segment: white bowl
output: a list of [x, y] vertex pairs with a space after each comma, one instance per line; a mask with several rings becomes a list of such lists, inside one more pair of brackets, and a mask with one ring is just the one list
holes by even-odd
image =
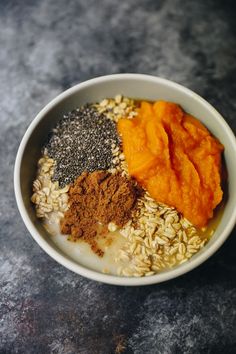
[[[229, 235], [235, 225], [236, 215], [236, 190], [235, 186], [236, 176], [236, 141], [233, 133], [223, 118], [209, 103], [192, 91], [178, 84], [161, 78], [138, 74], [117, 74], [95, 78], [77, 85], [65, 91], [53, 100], [37, 115], [28, 128], [21, 142], [16, 158], [14, 174], [14, 185], [17, 204], [25, 224], [32, 236], [42, 249], [58, 262], [72, 271], [88, 278], [106, 283], [120, 285], [144, 285], [162, 282], [179, 276], [195, 268], [206, 260], [217, 251]], [[223, 143], [225, 148], [224, 155], [228, 173], [228, 196], [222, 218], [213, 236], [206, 246], [187, 262], [172, 269], [166, 270], [153, 276], [136, 278], [132, 277], [122, 277], [100, 273], [85, 267], [73, 260], [55, 245], [41, 224], [40, 220], [36, 218], [34, 208], [30, 200], [32, 189], [32, 182], [35, 176], [36, 164], [40, 154], [40, 150], [48, 133], [63, 114], [82, 104], [99, 101], [104, 98], [114, 96], [119, 93], [129, 97], [151, 100], [165, 100], [175, 102], [181, 105], [184, 110], [196, 117], [206, 125], [211, 132]]]

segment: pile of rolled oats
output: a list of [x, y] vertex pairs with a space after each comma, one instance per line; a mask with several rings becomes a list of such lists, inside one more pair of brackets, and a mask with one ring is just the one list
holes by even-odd
[[114, 99], [113, 98], [107, 99], [102, 100], [100, 103], [94, 105], [94, 106], [98, 111], [99, 113], [103, 113], [110, 119], [115, 122], [118, 122], [118, 120], [125, 117], [130, 119], [134, 117], [137, 113], [135, 111], [136, 106], [134, 100], [124, 97], [120, 95], [116, 95]]
[[123, 249], [120, 250], [116, 260], [118, 263], [122, 262], [122, 266], [119, 267], [118, 274], [125, 276], [144, 276], [151, 275], [158, 272], [163, 269], [172, 267], [185, 262], [204, 246], [206, 239], [201, 239], [197, 232], [196, 228], [178, 213], [175, 209], [162, 204], [157, 203], [146, 193], [139, 201], [136, 213], [120, 232], [127, 240]]
[[63, 217], [64, 213], [68, 207], [67, 203], [68, 199], [67, 193], [69, 189], [69, 186], [65, 186], [64, 188], [59, 188], [59, 184], [58, 181], [53, 182], [52, 178], [54, 171], [55, 164], [54, 160], [45, 155], [39, 159], [38, 164], [37, 178], [33, 183], [33, 194], [31, 200], [35, 205], [36, 212], [36, 216], [40, 218], [49, 218], [49, 216], [52, 212], [56, 212], [59, 217]]

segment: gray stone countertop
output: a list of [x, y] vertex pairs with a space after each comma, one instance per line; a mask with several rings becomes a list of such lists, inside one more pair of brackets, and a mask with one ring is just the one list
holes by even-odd
[[104, 285], [81, 277], [60, 266], [40, 249], [30, 236], [23, 223], [16, 206], [12, 181], [15, 156], [21, 139], [27, 127], [39, 110], [51, 99], [70, 86], [93, 77], [106, 74], [127, 72], [148, 73], [173, 80], [194, 90], [215, 106], [235, 131], [236, 127], [236, 13], [235, 1], [207, 0], [203, 1], [157, 0], [98, 1], [28, 0], [23, 1], [1, 0], [0, 5], [0, 165], [0, 319], [0, 354], [14, 353], [107, 354], [113, 353], [160, 354], [236, 353], [236, 249], [235, 231], [219, 251], [209, 260], [195, 270], [177, 279], [157, 285], [131, 288]]

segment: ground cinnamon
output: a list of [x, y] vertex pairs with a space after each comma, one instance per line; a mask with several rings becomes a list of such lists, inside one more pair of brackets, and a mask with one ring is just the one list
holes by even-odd
[[114, 222], [117, 226], [121, 227], [130, 219], [132, 211], [136, 204], [137, 199], [142, 193], [140, 189], [133, 181], [122, 176], [121, 173], [112, 174], [105, 171], [96, 171], [92, 173], [84, 172], [75, 181], [69, 190], [69, 209], [65, 214], [61, 222], [61, 232], [64, 234], [70, 234], [74, 240], [82, 239], [89, 243], [93, 251], [103, 257], [103, 252], [99, 247], [97, 242], [100, 235], [99, 229], [101, 229], [101, 225], [106, 225], [110, 222]]

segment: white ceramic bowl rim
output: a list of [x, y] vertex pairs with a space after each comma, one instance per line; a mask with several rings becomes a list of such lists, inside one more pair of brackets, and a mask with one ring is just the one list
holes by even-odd
[[189, 263], [187, 262], [177, 267], [152, 276], [136, 278], [122, 277], [113, 275], [105, 274], [88, 269], [69, 259], [63, 256], [59, 253], [45, 240], [41, 237], [29, 216], [24, 204], [20, 184], [20, 168], [25, 147], [33, 131], [39, 122], [47, 112], [57, 105], [61, 101], [75, 92], [79, 89], [91, 86], [96, 83], [118, 80], [126, 78], [132, 80], [143, 79], [157, 83], [162, 83], [169, 87], [176, 88], [191, 97], [193, 97], [208, 109], [213, 114], [215, 118], [225, 131], [234, 148], [236, 157], [236, 144], [235, 137], [228, 125], [222, 117], [210, 104], [197, 94], [181, 85], [165, 79], [148, 75], [140, 74], [113, 74], [99, 77], [83, 82], [70, 88], [59, 95], [44, 107], [38, 114], [29, 126], [20, 144], [16, 158], [14, 172], [14, 186], [16, 199], [19, 211], [27, 228], [34, 239], [45, 252], [58, 262], [70, 270], [85, 277], [101, 282], [110, 284], [128, 286], [145, 285], [163, 282], [184, 274], [197, 267], [217, 251], [229, 235], [235, 225], [236, 217], [236, 207], [229, 221], [227, 226], [224, 230], [211, 246], [210, 248], [201, 254]]

